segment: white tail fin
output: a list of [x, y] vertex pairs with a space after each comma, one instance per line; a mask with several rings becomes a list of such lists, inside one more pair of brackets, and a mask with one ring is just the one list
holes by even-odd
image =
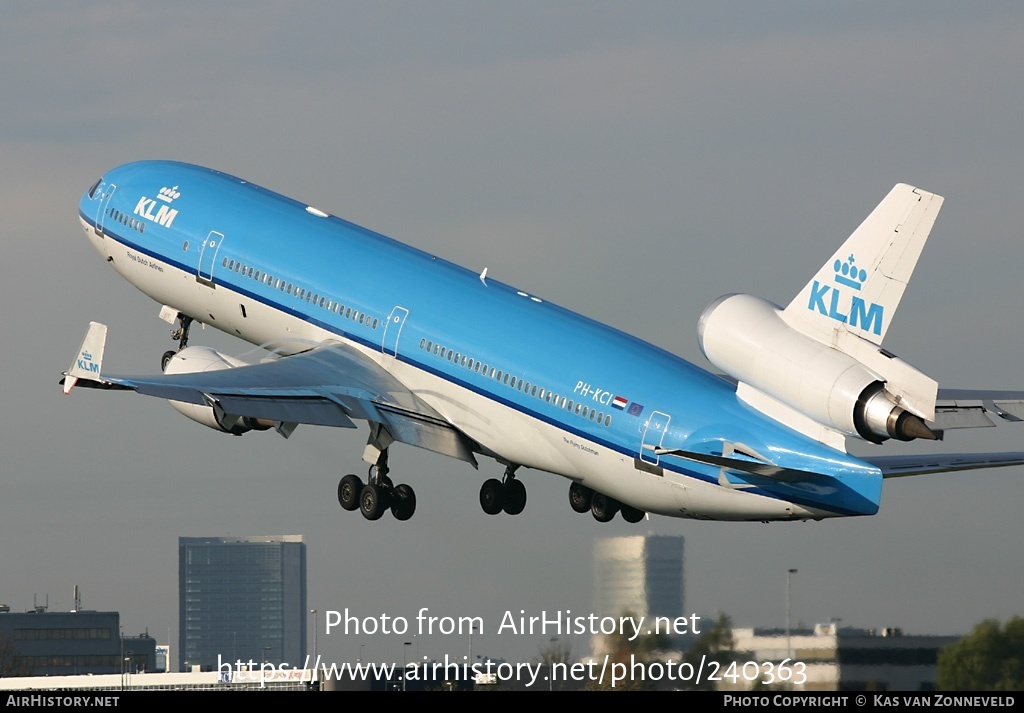
[[877, 345], [882, 343], [942, 204], [942, 197], [905, 184], [897, 184], [785, 309], [782, 316], [790, 326], [821, 342], [834, 345], [841, 341], [839, 331], [843, 330]]
[[80, 378], [95, 381], [100, 381], [101, 367], [107, 332], [107, 325], [91, 322], [78, 352], [70, 368], [65, 374], [63, 389], [64, 393], [68, 394]]

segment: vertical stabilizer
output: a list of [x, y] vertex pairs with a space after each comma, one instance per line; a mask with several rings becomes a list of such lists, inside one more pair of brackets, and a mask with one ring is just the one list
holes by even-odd
[[843, 342], [842, 333], [847, 332], [877, 345], [882, 343], [942, 204], [944, 198], [906, 184], [897, 184], [786, 308], [782, 316], [790, 326], [823, 343], [838, 345]]

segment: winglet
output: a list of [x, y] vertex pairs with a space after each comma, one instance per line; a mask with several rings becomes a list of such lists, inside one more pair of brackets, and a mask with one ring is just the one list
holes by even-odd
[[69, 370], [65, 372], [65, 378], [63, 382], [63, 394], [68, 394], [80, 378], [92, 381], [100, 381], [101, 366], [107, 332], [107, 325], [91, 322], [77, 354]]
[[838, 331], [843, 329], [876, 345], [881, 344], [902, 297], [943, 201], [942, 197], [905, 184], [897, 184], [785, 309], [782, 316], [791, 326], [824, 343], [836, 344]]

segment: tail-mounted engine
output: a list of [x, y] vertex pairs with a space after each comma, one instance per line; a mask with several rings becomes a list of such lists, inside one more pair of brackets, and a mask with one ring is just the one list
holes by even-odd
[[[190, 419], [210, 428], [235, 435], [240, 435], [251, 430], [267, 430], [276, 425], [271, 421], [226, 414], [217, 404], [212, 402], [208, 405], [200, 405], [184, 402], [169, 400], [168, 403], [177, 411]], [[208, 347], [192, 346], [175, 353], [167, 361], [164, 370], [166, 374], [196, 373], [229, 369], [249, 364]]]
[[[940, 435], [929, 428], [921, 416], [905, 408], [901, 398], [888, 388], [886, 375], [845, 352], [807, 336], [785, 322], [779, 307], [757, 297], [739, 294], [725, 296], [710, 304], [701, 315], [698, 328], [700, 347], [710, 362], [727, 374], [829, 429], [877, 443], [892, 438], [907, 441], [918, 438], [935, 439]], [[893, 372], [921, 374], [903, 361], [872, 346], [874, 356]]]

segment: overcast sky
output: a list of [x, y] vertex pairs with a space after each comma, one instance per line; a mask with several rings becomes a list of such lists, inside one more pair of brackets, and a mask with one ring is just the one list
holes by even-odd
[[[836, 617], [853, 626], [897, 626], [914, 633], [964, 633], [982, 618], [1022, 614], [1024, 468], [890, 480], [875, 517], [812, 523], [707, 523], [667, 519], [603, 525], [569, 510], [564, 479], [525, 471], [529, 502], [520, 517], [484, 515], [476, 499], [482, 477], [500, 477], [501, 466], [483, 461], [481, 469], [399, 444], [391, 453], [394, 473], [417, 489], [418, 513], [410, 522], [368, 522], [336, 505], [336, 480], [347, 472], [363, 473], [364, 432], [300, 427], [288, 442], [269, 432], [232, 438], [187, 421], [157, 399], [79, 390], [66, 399], [57, 385], [91, 319], [109, 324], [105, 371], [151, 374], [172, 342], [155, 304], [108, 269], [77, 227], [77, 201], [105, 170], [133, 159], [168, 158], [214, 166], [314, 205], [616, 326], [707, 367], [696, 344], [696, 321], [705, 305], [725, 292], [749, 292], [785, 305], [896, 182], [910, 182], [947, 198], [885, 345], [949, 388], [1020, 388], [1024, 144], [1021, 139], [1024, 8], [1016, 3], [685, 3], [681, 2], [91, 3], [6, 3], [0, 11], [0, 196], [7, 254], [0, 266], [5, 341], [0, 518], [0, 601], [22, 611], [48, 596], [51, 609], [69, 609], [78, 584], [87, 608], [121, 611], [126, 634], [148, 631], [177, 649], [177, 537], [304, 533], [308, 541], [309, 607], [411, 617], [423, 606], [440, 615], [485, 617], [474, 652], [516, 659], [533, 657], [546, 638], [494, 634], [504, 611], [592, 610], [592, 544], [601, 536], [652, 532], [686, 537], [686, 610], [703, 615], [726, 611], [739, 626], [782, 626], [786, 569], [793, 568], [793, 618], [810, 624]], [[953, 433], [940, 445], [885, 447], [885, 452], [1024, 449], [1024, 430], [1010, 427]], [[320, 650], [330, 659], [401, 658], [403, 637], [348, 637], [320, 634]], [[193, 329], [191, 342], [241, 354], [249, 346], [218, 333]], [[464, 636], [422, 640], [420, 655], [463, 654]]]

